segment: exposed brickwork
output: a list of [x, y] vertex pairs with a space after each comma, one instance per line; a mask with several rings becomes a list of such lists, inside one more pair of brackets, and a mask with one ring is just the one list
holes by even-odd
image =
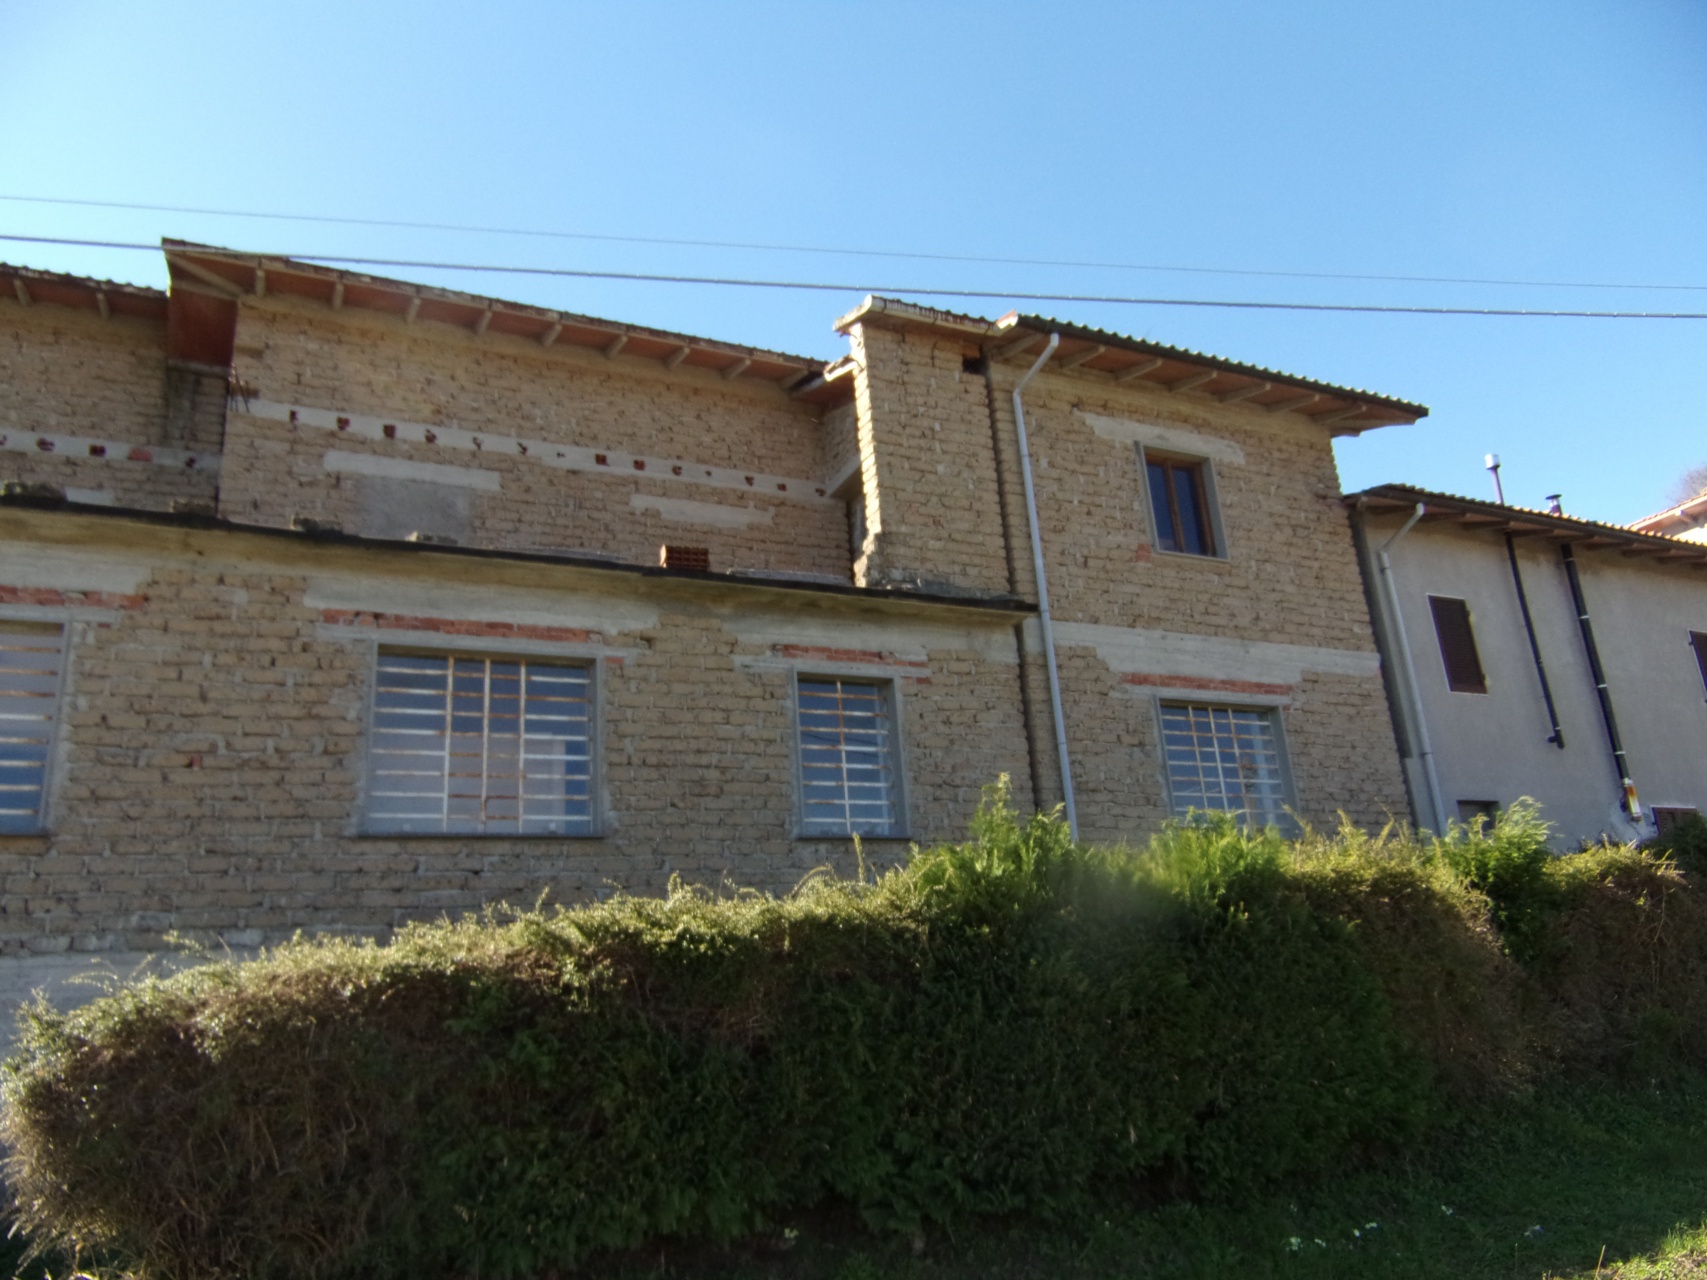
[[0, 439], [0, 480], [47, 485], [101, 495], [117, 505], [162, 510], [181, 500], [211, 502], [216, 490], [215, 468], [155, 465], [150, 447], [174, 446], [179, 438], [217, 460], [219, 430], [208, 419], [223, 416], [223, 389], [204, 393], [184, 418], [184, 429], [175, 440], [168, 431], [167, 386], [163, 325], [149, 321], [43, 305], [25, 307], [0, 299]]
[[[828, 501], [794, 501], [779, 494], [692, 484], [693, 464], [821, 482], [822, 450], [817, 413], [773, 387], [738, 385], [696, 370], [663, 371], [652, 361], [617, 359], [427, 324], [413, 325], [286, 300], [248, 301], [240, 312], [237, 347], [238, 375], [256, 398], [545, 443], [642, 457], [608, 473], [564, 471], [513, 450], [452, 450], [428, 441], [329, 433], [235, 412], [230, 420], [221, 510], [235, 520], [285, 526], [300, 515], [356, 532], [383, 532], [373, 522], [405, 518], [391, 507], [420, 508], [422, 482], [327, 472], [327, 449], [405, 463], [479, 469], [499, 479], [498, 491], [435, 486], [459, 507], [450, 535], [464, 542], [500, 548], [589, 551], [637, 563], [656, 563], [659, 546], [673, 541], [705, 545], [719, 568], [810, 573], [848, 579], [846, 509]], [[666, 460], [650, 469], [644, 457]]]
[[[727, 611], [683, 595], [650, 626], [617, 634], [569, 623], [581, 606], [572, 593], [542, 582], [536, 607], [564, 613], [564, 626], [316, 608], [303, 603], [316, 548], [280, 550], [296, 563], [217, 562], [228, 535], [194, 535], [189, 557], [156, 570], [115, 621], [79, 632], [69, 650], [65, 769], [55, 783], [50, 838], [0, 841], [0, 950], [147, 950], [170, 928], [251, 945], [304, 928], [382, 933], [406, 920], [471, 910], [493, 901], [579, 900], [619, 886], [634, 892], [662, 891], [671, 875], [786, 890], [820, 864], [853, 872], [849, 842], [796, 839], [794, 670], [871, 656], [914, 673], [899, 695], [913, 837], [930, 841], [959, 835], [978, 800], [979, 786], [1000, 773], [1026, 774], [1012, 665], [951, 647], [919, 658], [806, 644], [742, 644], [721, 620]], [[620, 659], [601, 663], [604, 835], [594, 838], [388, 837], [360, 835], [362, 766], [372, 642], [390, 634], [431, 649], [433, 639], [582, 644]], [[460, 581], [420, 584], [425, 596], [479, 590], [479, 566], [468, 565]], [[868, 857], [898, 858], [905, 843], [873, 840]], [[0, 600], [47, 601], [48, 593], [22, 588]], [[366, 553], [380, 578], [396, 570], [382, 553]], [[60, 518], [44, 512], [31, 518], [44, 529]]]
[[859, 361], [855, 393], [868, 528], [865, 559], [856, 570], [871, 585], [917, 585], [936, 590], [997, 594], [1008, 591], [1008, 566], [996, 496], [997, 476], [983, 376], [964, 369], [964, 342], [858, 324], [849, 332]]

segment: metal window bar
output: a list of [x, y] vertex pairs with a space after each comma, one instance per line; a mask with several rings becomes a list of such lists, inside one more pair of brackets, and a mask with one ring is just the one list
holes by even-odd
[[798, 683], [799, 754], [803, 797], [803, 829], [811, 835], [888, 834], [898, 826], [889, 693], [886, 685], [831, 679], [801, 679]]
[[1199, 705], [1164, 705], [1161, 710], [1165, 758], [1174, 813], [1183, 815], [1191, 809], [1242, 813], [1252, 825], [1284, 824], [1285, 784], [1273, 714], [1269, 711]]
[[373, 828], [387, 831], [495, 834], [575, 834], [592, 830], [591, 757], [592, 720], [591, 673], [587, 667], [520, 660], [381, 652], [377, 665], [373, 733], [369, 759], [368, 822]]
[[58, 625], [0, 624], [0, 833], [14, 834], [38, 831], [42, 825], [48, 763], [59, 703], [65, 644], [64, 629]]

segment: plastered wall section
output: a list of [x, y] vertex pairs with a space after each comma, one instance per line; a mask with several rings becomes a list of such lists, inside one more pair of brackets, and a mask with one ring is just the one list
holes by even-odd
[[[1011, 626], [977, 616], [866, 613], [833, 601], [777, 599], [784, 593], [616, 580], [434, 555], [288, 547], [252, 535], [125, 529], [126, 538], [104, 543], [92, 519], [10, 511], [0, 517], [9, 553], [0, 561], [0, 616], [62, 619], [72, 633], [47, 833], [0, 839], [0, 952], [148, 950], [173, 929], [251, 946], [304, 929], [382, 934], [406, 920], [460, 913], [494, 902], [577, 901], [614, 891], [660, 892], [672, 877], [785, 891], [819, 865], [853, 873], [851, 841], [799, 839], [794, 697], [801, 672], [889, 683], [899, 707], [908, 837], [925, 841], [961, 836], [985, 784], [1007, 771], [1030, 804]], [[597, 757], [602, 835], [585, 838], [364, 836], [364, 749], [375, 649], [383, 644], [427, 651], [519, 653], [592, 664], [600, 703]], [[880, 863], [903, 856], [905, 840], [867, 840], [867, 857]]]
[[997, 477], [987, 397], [982, 373], [966, 369], [964, 343], [928, 333], [903, 332], [863, 323], [848, 332], [857, 362], [855, 396], [868, 534], [856, 571], [863, 583], [956, 593], [998, 595], [1010, 590], [1004, 534], [998, 508]]
[[[1365, 827], [1408, 816], [1408, 806], [1355, 554], [1327, 433], [1294, 416], [1220, 405], [1158, 389], [1119, 386], [1097, 376], [1043, 373], [1026, 389], [1025, 404], [1081, 828], [1090, 839], [1141, 839], [1170, 815], [1166, 763], [1159, 740], [1159, 707], [1164, 702], [1265, 708], [1278, 717], [1293, 808], [1307, 821], [1332, 826], [1342, 811]], [[1138, 446], [1141, 439], [1173, 455], [1203, 459], [1217, 500], [1221, 557], [1190, 556], [1157, 551]], [[1011, 396], [1018, 369], [996, 365], [990, 398], [1013, 578], [1022, 596], [1036, 592]], [[1039, 792], [1050, 803], [1060, 798], [1059, 761], [1049, 728], [1046, 675], [1036, 655], [1025, 665], [1039, 769]]]
[[167, 368], [163, 324], [124, 315], [103, 319], [99, 314], [55, 305], [22, 305], [0, 300], [0, 480], [61, 488], [72, 500], [165, 511], [176, 501], [211, 503], [217, 484], [224, 399], [224, 381], [191, 371]]
[[[1551, 728], [1502, 537], [1445, 523], [1423, 523], [1396, 545], [1391, 556], [1424, 715], [1448, 818], [1457, 818], [1460, 801], [1492, 801], [1504, 808], [1523, 795], [1539, 800], [1560, 848], [1605, 837], [1622, 840], [1644, 837], [1620, 811], [1621, 791], [1558, 545], [1540, 538], [1518, 538], [1515, 545], [1537, 639], [1566, 744], [1562, 750], [1550, 742]], [[1639, 794], [1645, 805], [1707, 808], [1707, 692], [1688, 633], [1707, 629], [1707, 574], [1689, 567], [1627, 558], [1620, 548], [1576, 550], [1579, 572], [1610, 694]], [[1449, 689], [1429, 603], [1430, 595], [1465, 600], [1487, 687], [1485, 695]], [[1383, 542], [1401, 525], [1404, 517], [1370, 517], [1370, 541]], [[1420, 766], [1414, 768], [1416, 794], [1427, 797]]]
[[221, 512], [233, 520], [286, 527], [301, 516], [372, 536], [403, 537], [415, 531], [487, 547], [588, 553], [653, 564], [665, 543], [708, 547], [714, 569], [797, 573], [849, 581], [846, 508], [825, 489], [824, 457], [818, 413], [769, 385], [748, 386], [689, 368], [669, 371], [650, 361], [538, 345], [521, 339], [326, 308], [294, 299], [246, 300], [239, 313], [235, 365], [249, 399], [233, 405]]

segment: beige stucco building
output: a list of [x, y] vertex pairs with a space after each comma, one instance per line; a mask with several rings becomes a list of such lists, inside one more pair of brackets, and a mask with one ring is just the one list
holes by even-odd
[[1645, 839], [1686, 812], [1707, 810], [1707, 545], [1642, 531], [1393, 485], [1371, 490], [1353, 499], [1409, 782], [1419, 823], [1427, 827], [1495, 812], [1524, 795], [1540, 801], [1560, 848], [1593, 841]]
[[1334, 436], [1419, 418], [1420, 406], [1032, 316], [986, 321], [874, 298], [837, 323], [849, 352], [832, 363], [284, 261], [169, 242], [170, 293], [0, 267], [0, 716], [0, 945], [18, 981], [85, 953], [132, 956], [174, 929], [248, 947], [304, 929], [382, 934], [406, 920], [507, 902], [662, 889], [671, 876], [784, 890], [821, 864], [852, 872], [855, 833], [876, 862], [963, 832], [983, 786], [1005, 772], [1024, 807], [1067, 800], [1086, 839], [1138, 840], [1189, 806], [1376, 824], [1409, 811], [1362, 582], [1330, 449]]

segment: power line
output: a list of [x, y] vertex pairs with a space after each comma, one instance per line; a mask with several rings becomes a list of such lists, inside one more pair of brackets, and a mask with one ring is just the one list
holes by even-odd
[[[1062, 303], [1347, 313], [1498, 317], [1676, 320], [1707, 320], [1707, 313], [1647, 312], [1408, 306], [1373, 304], [1337, 304], [1000, 291], [893, 285], [817, 282], [660, 274], [299, 253], [255, 253], [196, 247], [196, 254], [223, 256], [236, 261], [289, 259], [311, 263], [584, 279], [762, 289]], [[135, 251], [159, 252], [162, 246], [154, 244], [1, 234], [0, 241]]]
[[1280, 278], [1393, 283], [1410, 283], [1645, 291], [1707, 291], [1707, 285], [1679, 284], [1644, 284], [1467, 277], [1298, 271], [966, 255], [758, 242], [652, 237], [324, 215], [297, 214], [7, 194], [0, 193], [0, 201], [92, 208], [294, 222], [614, 243], [994, 265], [1213, 275], [1255, 278]]

